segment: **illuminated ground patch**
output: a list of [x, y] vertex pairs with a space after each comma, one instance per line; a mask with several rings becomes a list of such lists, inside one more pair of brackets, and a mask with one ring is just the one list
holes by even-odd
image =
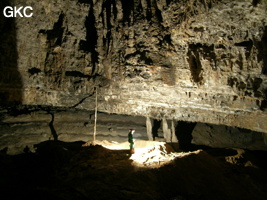
[[[133, 161], [132, 165], [136, 167], [142, 167], [157, 168], [169, 163], [171, 163], [174, 159], [192, 154], [196, 154], [200, 152], [200, 150], [192, 152], [175, 152], [172, 147], [168, 144], [164, 142], [152, 141], [139, 140], [135, 142], [135, 153], [131, 155], [129, 153], [129, 159]], [[127, 142], [120, 143], [116, 142], [110, 142], [105, 140], [103, 141], [96, 140], [98, 141], [93, 142], [91, 141], [87, 142], [84, 146], [96, 145], [100, 145], [108, 149], [113, 150], [129, 150], [129, 143]]]

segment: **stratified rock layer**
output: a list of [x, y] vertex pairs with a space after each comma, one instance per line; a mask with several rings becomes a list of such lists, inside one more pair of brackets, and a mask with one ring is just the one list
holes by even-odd
[[[251, 0], [236, 1], [228, 0], [207, 0], [203, 1], [193, 0], [98, 0], [74, 0], [56, 1], [14, 0], [14, 5], [31, 5], [34, 10], [33, 18], [16, 18], [10, 35], [1, 33], [1, 41], [8, 41], [15, 37], [15, 42], [10, 48], [16, 45], [17, 49], [12, 52], [18, 58], [12, 69], [7, 66], [12, 54], [1, 63], [1, 68], [6, 69], [10, 75], [1, 80], [1, 96], [9, 98], [0, 98], [7, 103], [20, 100], [23, 104], [34, 105], [62, 106], [66, 107], [93, 110], [95, 93], [97, 87], [100, 112], [145, 116], [152, 118], [204, 122], [240, 127], [267, 133], [266, 113], [267, 77], [267, 51], [266, 46], [267, 34], [267, 2]], [[10, 85], [18, 74], [21, 78], [15, 90], [20, 92], [15, 95], [14, 88]], [[1, 19], [1, 25], [7, 30], [8, 23], [4, 23], [6, 19]], [[9, 49], [6, 42], [5, 49]]]

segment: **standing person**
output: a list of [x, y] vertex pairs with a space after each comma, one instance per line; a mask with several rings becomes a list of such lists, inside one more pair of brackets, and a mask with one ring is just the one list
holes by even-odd
[[130, 129], [128, 135], [128, 141], [130, 144], [130, 153], [133, 154], [135, 153], [134, 146], [134, 136], [133, 135], [135, 131], [134, 129]]

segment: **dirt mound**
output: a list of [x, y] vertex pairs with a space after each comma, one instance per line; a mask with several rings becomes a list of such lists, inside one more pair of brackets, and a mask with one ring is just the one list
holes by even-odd
[[[164, 142], [153, 141], [139, 140], [135, 142], [135, 153], [131, 155], [129, 153], [129, 159], [133, 161], [132, 165], [136, 167], [142, 167], [157, 168], [169, 163], [170, 163], [176, 158], [181, 157], [192, 154], [198, 153], [200, 151], [192, 152], [183, 152], [179, 153], [175, 152], [173, 148], [168, 144]], [[129, 143], [127, 142], [120, 143], [116, 142], [110, 142], [106, 140], [102, 141], [97, 140], [93, 142], [91, 141], [87, 142], [84, 146], [90, 146], [99, 145], [111, 150], [129, 150]]]
[[[125, 150], [129, 149], [129, 143], [127, 142], [123, 142], [119, 143], [114, 141], [100, 140], [97, 140], [93, 141], [89, 141], [82, 146], [99, 145], [100, 145], [106, 148], [114, 150]], [[165, 145], [167, 144], [164, 142], [153, 141], [141, 140], [136, 140], [135, 143], [135, 149], [149, 148], [153, 146], [161, 145]], [[174, 151], [170, 145], [167, 145], [168, 147], [168, 151]]]

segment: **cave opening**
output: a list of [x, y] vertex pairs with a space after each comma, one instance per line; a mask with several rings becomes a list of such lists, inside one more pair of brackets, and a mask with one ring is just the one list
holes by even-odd
[[187, 151], [191, 149], [192, 148], [192, 144], [191, 142], [193, 138], [192, 135], [192, 133], [197, 123], [195, 122], [178, 121], [176, 126], [175, 127], [175, 134], [179, 142], [179, 149]]
[[153, 125], [152, 130], [153, 139], [154, 141], [156, 137], [159, 137], [159, 133], [158, 133], [161, 126], [161, 120], [154, 119], [153, 121]]

